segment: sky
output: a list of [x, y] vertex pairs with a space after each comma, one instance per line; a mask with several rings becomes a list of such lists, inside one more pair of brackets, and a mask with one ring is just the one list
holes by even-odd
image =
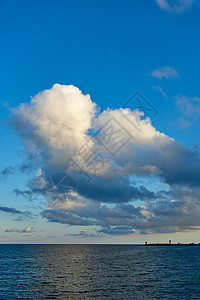
[[0, 80], [1, 84], [0, 95], [1, 114], [0, 125], [0, 243], [123, 243], [166, 242], [170, 239], [174, 242], [200, 242], [200, 146], [200, 88], [199, 81], [200, 59], [199, 17], [200, 3], [196, 0], [145, 0], [107, 1], [29, 0], [1, 0], [0, 5]]

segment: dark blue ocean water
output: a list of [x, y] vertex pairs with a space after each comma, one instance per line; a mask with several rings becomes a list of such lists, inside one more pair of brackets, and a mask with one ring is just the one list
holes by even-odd
[[200, 247], [190, 246], [180, 246], [152, 247], [125, 245], [0, 245], [0, 299], [116, 299], [200, 299]]

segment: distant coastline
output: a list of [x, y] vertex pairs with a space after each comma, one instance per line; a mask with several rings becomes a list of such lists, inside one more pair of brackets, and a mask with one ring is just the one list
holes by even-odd
[[171, 240], [167, 243], [151, 243], [145, 242], [145, 246], [200, 246], [200, 243], [172, 243]]

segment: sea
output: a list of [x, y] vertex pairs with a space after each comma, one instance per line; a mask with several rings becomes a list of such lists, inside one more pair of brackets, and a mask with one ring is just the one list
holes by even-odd
[[132, 245], [0, 245], [0, 299], [116, 299], [182, 299], [200, 299], [200, 246], [154, 246]]

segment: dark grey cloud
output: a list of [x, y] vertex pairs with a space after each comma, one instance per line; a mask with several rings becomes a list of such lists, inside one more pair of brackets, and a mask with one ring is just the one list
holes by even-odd
[[132, 204], [116, 204], [112, 205], [108, 204], [99, 204], [94, 201], [88, 202], [87, 206], [81, 207], [73, 206], [65, 208], [65, 204], [63, 202], [63, 208], [58, 210], [59, 209], [50, 210], [43, 212], [43, 217], [47, 218], [50, 221], [64, 223], [71, 225], [84, 225], [88, 226], [92, 225], [101, 226], [102, 228], [98, 233], [113, 234], [126, 234], [133, 233], [136, 231], [143, 234], [154, 233], [162, 233], [200, 230], [200, 189], [193, 190], [183, 187], [177, 186], [171, 191], [163, 191], [164, 197], [153, 201], [146, 201], [143, 207]]
[[42, 216], [48, 219], [49, 222], [57, 222], [65, 224], [74, 225], [87, 226], [96, 224], [95, 223], [95, 222], [91, 220], [87, 220], [86, 218], [81, 218], [71, 213], [66, 212], [62, 210], [50, 209], [51, 210], [46, 210], [42, 212]]
[[142, 200], [149, 199], [156, 199], [156, 194], [150, 191], [143, 186], [137, 187], [130, 184], [129, 180], [125, 177], [121, 177], [120, 180], [105, 180], [101, 178], [94, 177], [88, 186], [88, 181], [77, 175], [76, 180], [79, 193], [83, 196], [94, 200], [101, 201], [109, 203], [117, 203], [128, 202], [134, 199], [138, 199]]
[[184, 146], [178, 142], [174, 141], [174, 142], [161, 146], [157, 149], [152, 147], [146, 147], [146, 149], [137, 149], [133, 146], [131, 151], [126, 155], [126, 160], [121, 161], [116, 158], [116, 163], [120, 165], [127, 177], [128, 176], [134, 174], [137, 176], [145, 176], [147, 177], [153, 174], [171, 185], [177, 185], [175, 184], [194, 186], [199, 186], [200, 182], [200, 152], [197, 150], [192, 150], [188, 149]]
[[11, 207], [0, 206], [0, 212], [8, 213], [12, 215], [18, 215], [14, 221], [21, 221], [25, 218], [26, 220], [26, 218], [31, 219], [34, 217], [32, 213], [28, 211], [22, 211], [15, 208]]
[[134, 206], [129, 204], [129, 205], [125, 204], [112, 207], [105, 205], [99, 205], [94, 202], [89, 202], [88, 206], [82, 207], [72, 207], [67, 209], [67, 211], [64, 209], [52, 209], [46, 210], [42, 212], [42, 216], [48, 219], [48, 221], [53, 222], [65, 223], [71, 225], [80, 225], [87, 226], [94, 225], [101, 226], [104, 228], [110, 228], [110, 226], [117, 226], [121, 228], [125, 224], [133, 229], [133, 226], [137, 224], [139, 220], [143, 220], [145, 218], [142, 214], [142, 208]]
[[108, 203], [124, 203], [128, 202], [132, 200], [149, 200], [156, 199], [157, 195], [143, 186], [136, 187], [132, 185], [126, 177], [122, 177], [120, 181], [116, 180], [112, 180], [108, 181], [101, 178], [95, 177], [88, 184], [88, 180], [84, 177], [76, 173], [71, 173], [70, 175], [66, 173], [55, 173], [45, 179], [41, 177], [41, 181], [45, 180], [45, 185], [40, 185], [39, 180], [39, 176], [36, 181], [35, 178], [29, 183], [29, 189], [24, 191], [17, 189], [13, 190], [16, 196], [22, 196], [26, 198], [31, 199], [37, 195], [43, 195], [47, 199], [51, 198], [55, 200], [57, 199], [61, 199], [66, 197], [66, 193], [69, 188], [72, 189], [77, 190], [79, 195], [86, 198], [93, 200], [100, 201]]
[[21, 211], [11, 207], [4, 207], [0, 206], [0, 211], [1, 211], [14, 214], [23, 214], [25, 213]]

